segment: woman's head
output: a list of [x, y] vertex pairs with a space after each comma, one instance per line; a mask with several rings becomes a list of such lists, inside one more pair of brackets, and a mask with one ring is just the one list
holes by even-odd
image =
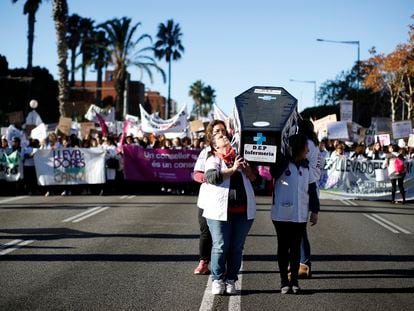
[[342, 155], [344, 154], [345, 147], [344, 144], [340, 143], [338, 143], [335, 149], [337, 153], [337, 154]]
[[300, 121], [298, 125], [299, 128], [298, 133], [301, 134], [305, 135], [306, 137], [314, 142], [314, 143], [316, 147], [319, 143], [317, 136], [314, 130], [314, 126], [312, 122], [310, 120], [304, 119]]
[[300, 161], [306, 159], [307, 155], [309, 151], [307, 142], [308, 138], [305, 135], [301, 134], [296, 134], [289, 137], [289, 146], [292, 159], [296, 161]]
[[228, 135], [226, 126], [224, 121], [218, 120], [213, 120], [208, 126], [206, 130], [206, 135], [207, 141], [211, 146], [211, 144], [213, 137], [219, 133], [224, 134], [222, 135], [226, 136]]

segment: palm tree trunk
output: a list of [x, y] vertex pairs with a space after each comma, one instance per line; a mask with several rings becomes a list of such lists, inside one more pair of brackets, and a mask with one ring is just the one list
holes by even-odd
[[126, 75], [125, 70], [121, 69], [119, 73], [117, 73], [115, 86], [117, 95], [116, 102], [116, 115], [118, 119], [122, 119], [123, 109], [124, 94], [125, 88], [125, 81]]
[[102, 66], [99, 65], [97, 68], [97, 81], [96, 98], [96, 103], [99, 107], [100, 106], [102, 95], [102, 82], [103, 70]]
[[66, 61], [67, 61], [67, 43], [65, 39], [67, 25], [68, 7], [66, 0], [53, 0], [53, 14], [54, 18], [57, 41], [58, 64], [59, 82], [58, 80], [59, 93], [58, 97], [59, 103], [59, 111], [61, 116], [65, 116], [64, 105], [68, 98], [68, 73]]
[[76, 49], [72, 49], [71, 52], [71, 71], [70, 86], [74, 86], [75, 84], [75, 75], [76, 57]]
[[169, 119], [170, 112], [171, 106], [171, 58], [169, 61], [169, 65], [168, 82], [168, 98], [166, 107], [165, 111], [166, 117], [164, 118]]
[[85, 66], [83, 62], [82, 67], [82, 80], [81, 82], [82, 88], [85, 88], [86, 74], [86, 64]]
[[29, 12], [28, 15], [28, 60], [27, 67], [28, 75], [31, 76], [32, 74], [32, 69], [33, 49], [34, 41], [35, 21], [35, 12]]

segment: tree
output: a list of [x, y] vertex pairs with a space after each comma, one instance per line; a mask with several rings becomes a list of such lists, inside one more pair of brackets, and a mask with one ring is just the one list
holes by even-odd
[[152, 82], [153, 80], [152, 70], [154, 69], [162, 75], [164, 82], [165, 80], [165, 73], [156, 63], [154, 59], [145, 53], [149, 51], [154, 51], [152, 46], [145, 47], [138, 49], [138, 45], [146, 39], [152, 43], [151, 35], [143, 34], [136, 39], [134, 39], [137, 30], [141, 25], [140, 21], [131, 27], [131, 19], [126, 17], [119, 19], [112, 19], [99, 26], [106, 31], [109, 42], [109, 49], [111, 53], [111, 61], [115, 68], [115, 84], [117, 96], [116, 101], [116, 108], [117, 116], [121, 117], [123, 111], [124, 97], [124, 92], [126, 88], [126, 82], [128, 78], [128, 66], [134, 65], [136, 67], [140, 70], [141, 74], [146, 73]]
[[58, 98], [59, 102], [59, 111], [61, 116], [65, 116], [64, 105], [68, 98], [68, 71], [66, 61], [67, 63], [67, 52], [68, 48], [65, 38], [67, 31], [68, 7], [66, 0], [53, 0], [53, 15], [57, 40], [58, 65], [59, 81], [58, 80], [59, 92]]
[[202, 112], [204, 116], [207, 116], [208, 114], [211, 110], [215, 101], [216, 96], [215, 91], [210, 85], [207, 85], [207, 86], [203, 88], [203, 92], [202, 96], [203, 98], [203, 105]]
[[68, 48], [71, 52], [70, 62], [71, 68], [70, 72], [71, 74], [70, 82], [70, 86], [74, 86], [75, 82], [76, 62], [77, 50], [80, 45], [81, 40], [80, 25], [81, 17], [76, 14], [72, 14], [68, 19], [68, 25], [66, 37]]
[[170, 19], [164, 25], [163, 23], [159, 24], [157, 36], [157, 41], [155, 44], [154, 49], [155, 57], [160, 60], [165, 59], [168, 64], [168, 96], [166, 110], [166, 117], [169, 118], [171, 99], [171, 66], [172, 62], [180, 59], [184, 50], [181, 40], [182, 35], [181, 29], [179, 24]]
[[85, 84], [87, 68], [93, 63], [93, 52], [95, 44], [94, 39], [95, 34], [94, 21], [90, 18], [81, 18], [80, 23], [80, 38], [81, 36], [80, 43], [80, 52], [82, 56], [81, 66], [81, 70], [82, 76], [81, 74], [82, 87], [85, 88]]
[[[27, 54], [28, 58], [27, 66], [28, 74], [31, 75], [32, 71], [33, 63], [32, 65], [33, 57], [33, 49], [34, 41], [35, 23], [36, 21], [35, 16], [37, 11], [42, 1], [43, 0], [26, 0], [25, 4], [24, 5], [23, 13], [28, 15], [28, 56]], [[15, 3], [19, 0], [12, 0], [13, 3]]]
[[192, 112], [197, 115], [197, 117], [203, 116], [207, 116], [209, 112], [210, 112], [215, 101], [216, 96], [215, 91], [210, 85], [205, 86], [205, 85], [201, 80], [197, 80], [190, 86], [189, 95], [193, 98], [194, 102], [193, 110]]
[[102, 93], [102, 83], [103, 69], [109, 64], [111, 60], [111, 56], [110, 52], [108, 48], [110, 42], [109, 41], [104, 31], [96, 31], [94, 34], [94, 46], [93, 57], [94, 67], [97, 72], [97, 81], [96, 98], [96, 102], [98, 105], [101, 103]]
[[388, 93], [391, 110], [391, 118], [394, 122], [396, 118], [396, 106], [400, 97], [400, 93], [403, 88], [404, 76], [401, 68], [403, 59], [401, 53], [397, 50], [387, 55], [381, 54], [377, 54], [375, 48], [371, 48], [370, 52], [372, 56], [365, 62], [364, 67], [367, 74], [364, 80], [364, 85], [376, 92], [380, 92], [384, 90]]
[[203, 94], [204, 84], [201, 80], [197, 80], [190, 86], [189, 95], [189, 96], [193, 98], [194, 103], [193, 112], [197, 114], [198, 118], [201, 114], [203, 99]]

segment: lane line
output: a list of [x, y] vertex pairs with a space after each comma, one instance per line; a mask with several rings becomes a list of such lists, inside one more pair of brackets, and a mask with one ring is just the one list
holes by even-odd
[[99, 206], [91, 209], [86, 210], [86, 211], [72, 217], [66, 219], [61, 222], [69, 222], [79, 217], [81, 217], [86, 214], [90, 213], [96, 210], [102, 208]]
[[125, 199], [129, 196], [126, 195], [124, 195], [120, 197], [121, 200]]
[[24, 240], [17, 239], [15, 240], [14, 240], [2, 245], [0, 245], [0, 249], [3, 249], [8, 247], [9, 246], [17, 244], [23, 241]]
[[400, 231], [403, 233], [407, 234], [411, 234], [411, 232], [401, 227], [386, 219], [380, 216], [375, 214], [371, 214], [371, 216], [372, 216], [391, 226]]
[[354, 206], [358, 206], [359, 205], [355, 202], [351, 200], [348, 200], [349, 203]]
[[106, 210], [110, 208], [111, 207], [103, 207], [91, 213], [84, 216], [73, 221], [73, 223], [77, 223], [86, 219], [93, 216]]
[[0, 204], [5, 203], [6, 203], [19, 200], [22, 199], [29, 197], [27, 196], [18, 196], [20, 197], [15, 197], [6, 199], [0, 200]]
[[12, 247], [6, 249], [0, 252], [0, 256], [3, 256], [17, 250], [34, 242], [34, 240], [25, 240], [27, 241], [23, 241], [18, 244], [17, 244]]
[[379, 220], [374, 217], [373, 217], [370, 215], [364, 213], [363, 215], [375, 222], [382, 226], [383, 227], [396, 234], [397, 234], [399, 233], [400, 232], [391, 227]]
[[236, 289], [237, 291], [235, 295], [231, 295], [229, 298], [229, 302], [228, 309], [230, 311], [237, 311], [241, 310], [241, 292], [242, 288], [243, 270], [243, 262], [242, 262], [239, 274], [239, 279], [236, 283]]
[[132, 199], [136, 197], [135, 195], [130, 195], [132, 196], [128, 196], [127, 199]]
[[202, 301], [200, 306], [199, 311], [209, 311], [213, 309], [214, 301], [214, 297], [211, 292], [212, 286], [212, 276], [209, 276], [208, 280], [203, 296]]
[[346, 200], [340, 200], [342, 203], [348, 206], [351, 204]]

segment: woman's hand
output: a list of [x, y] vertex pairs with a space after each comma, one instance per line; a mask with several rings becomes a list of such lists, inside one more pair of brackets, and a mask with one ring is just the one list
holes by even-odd
[[245, 161], [241, 156], [237, 156], [232, 167], [232, 168], [234, 171], [234, 172], [238, 170], [239, 168], [243, 168], [246, 162]]
[[311, 213], [310, 217], [310, 221], [311, 225], [312, 226], [316, 225], [318, 222], [318, 214], [316, 213]]

